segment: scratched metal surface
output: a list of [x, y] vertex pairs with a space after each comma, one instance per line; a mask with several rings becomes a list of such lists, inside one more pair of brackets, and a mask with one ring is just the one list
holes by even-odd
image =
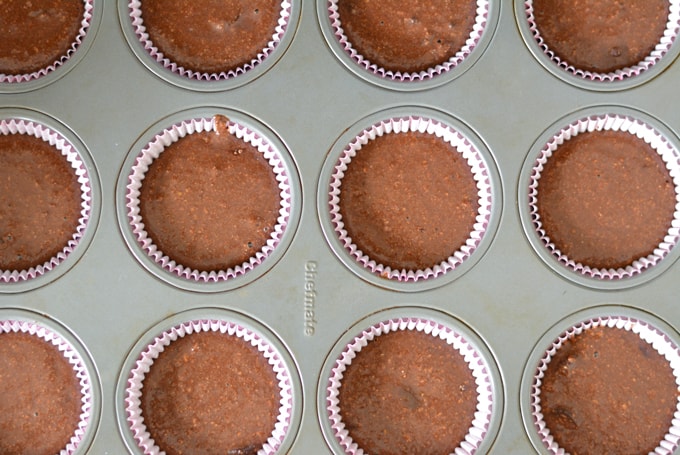
[[[597, 92], [567, 84], [546, 70], [532, 55], [523, 42], [510, 0], [493, 3], [499, 10], [498, 23], [485, 52], [465, 73], [445, 84], [415, 91], [398, 91], [367, 82], [350, 71], [336, 57], [323, 38], [314, 1], [304, 0], [298, 26], [289, 48], [273, 68], [243, 86], [215, 92], [189, 90], [164, 81], [141, 63], [127, 45], [119, 20], [116, 2], [107, 0], [97, 4], [103, 9], [100, 27], [89, 51], [67, 74], [47, 86], [24, 93], [0, 93], [0, 108], [27, 108], [52, 116], [72, 129], [89, 148], [101, 181], [100, 217], [90, 246], [73, 268], [53, 282], [29, 292], [0, 294], [0, 307], [34, 310], [62, 323], [80, 339], [95, 362], [101, 387], [100, 421], [87, 454], [121, 454], [127, 452], [116, 414], [116, 385], [130, 348], [153, 326], [181, 311], [214, 306], [242, 313], [270, 329], [288, 349], [301, 376], [300, 425], [289, 452], [297, 454], [328, 453], [317, 412], [317, 385], [326, 357], [346, 331], [373, 312], [419, 305], [454, 317], [476, 334], [497, 364], [504, 405], [498, 411], [498, 433], [483, 449], [496, 454], [526, 454], [534, 451], [520, 417], [521, 374], [535, 344], [549, 328], [572, 312], [609, 302], [639, 308], [677, 328], [680, 324], [677, 296], [680, 289], [680, 264], [675, 264], [651, 280], [626, 289], [600, 290], [577, 284], [555, 273], [532, 249], [524, 233], [518, 211], [517, 194], [522, 164], [533, 143], [551, 124], [571, 112], [599, 104], [619, 105], [645, 112], [663, 122], [672, 132], [680, 130], [680, 63], [671, 64], [663, 73], [639, 86], [617, 91]], [[181, 110], [217, 105], [244, 113], [266, 124], [281, 137], [296, 162], [301, 182], [301, 216], [290, 246], [270, 272], [237, 289], [213, 294], [181, 290], [147, 272], [130, 252], [119, 229], [115, 205], [118, 175], [130, 149], [149, 126]], [[335, 256], [324, 236], [317, 211], [317, 186], [328, 151], [348, 127], [379, 111], [408, 105], [435, 109], [461, 120], [486, 143], [497, 165], [502, 200], [497, 228], [485, 253], [467, 272], [441, 287], [413, 292], [385, 289], [359, 278]], [[314, 321], [305, 318], [305, 292]], [[313, 288], [313, 306], [308, 299]]]

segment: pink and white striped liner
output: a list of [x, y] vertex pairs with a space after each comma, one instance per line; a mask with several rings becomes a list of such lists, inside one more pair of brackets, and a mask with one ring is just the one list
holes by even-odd
[[[492, 194], [488, 168], [481, 154], [465, 136], [451, 127], [436, 120], [420, 117], [409, 117], [405, 118], [393, 118], [379, 122], [361, 132], [344, 150], [335, 166], [330, 182], [329, 195], [329, 207], [331, 220], [336, 234], [346, 250], [358, 262], [373, 273], [392, 280], [405, 281], [418, 281], [435, 278], [455, 269], [469, 257], [479, 245], [488, 227], [492, 209]], [[386, 134], [397, 134], [410, 131], [431, 134], [443, 139], [457, 150], [469, 165], [478, 189], [478, 199], [479, 207], [473, 229], [465, 245], [444, 261], [424, 270], [395, 270], [372, 259], [356, 246], [346, 232], [340, 210], [339, 203], [343, 176], [352, 159], [369, 141]]]
[[60, 451], [58, 455], [71, 455], [77, 451], [91, 423], [94, 397], [93, 396], [91, 379], [83, 360], [73, 347], [57, 333], [37, 323], [15, 320], [0, 320], [0, 333], [26, 333], [37, 337], [55, 346], [73, 368], [75, 376], [79, 380], [81, 399], [81, 412], [78, 424], [66, 447]]
[[[544, 145], [535, 163], [531, 174], [528, 192], [531, 219], [542, 243], [558, 261], [574, 271], [593, 278], [612, 280], [631, 277], [659, 263], [677, 244], [680, 239], [680, 153], [670, 141], [650, 125], [640, 120], [616, 114], [606, 114], [577, 120], [564, 127]], [[542, 221], [538, 215], [537, 200], [538, 188], [543, 167], [552, 154], [566, 141], [580, 133], [604, 130], [621, 131], [634, 135], [643, 140], [656, 150], [666, 165], [675, 187], [676, 204], [672, 222], [664, 239], [650, 255], [636, 259], [632, 264], [624, 268], [614, 269], [606, 269], [594, 268], [574, 261], [565, 255], [557, 248], [543, 228]]]
[[539, 46], [554, 64], [571, 74], [586, 80], [606, 83], [625, 80], [637, 76], [646, 71], [659, 62], [670, 49], [680, 32], [680, 0], [670, 0], [670, 10], [664, 34], [652, 52], [640, 62], [632, 66], [607, 73], [598, 73], [577, 68], [563, 60], [550, 49], [541, 36], [535, 21], [533, 6], [533, 0], [525, 0], [525, 13], [532, 36]]
[[163, 54], [153, 43], [146, 30], [142, 17], [141, 0], [130, 0], [128, 4], [129, 16], [136, 35], [147, 53], [157, 62], [165, 68], [178, 75], [190, 79], [205, 81], [214, 81], [230, 79], [251, 70], [264, 61], [274, 51], [281, 41], [289, 23], [292, 6], [289, 0], [282, 0], [280, 16], [274, 33], [266, 48], [262, 49], [256, 58], [236, 69], [217, 73], [208, 73], [193, 71], [177, 64]]
[[328, 14], [335, 37], [353, 61], [368, 71], [383, 78], [401, 82], [420, 81], [428, 80], [447, 72], [454, 68], [467, 58], [476, 47], [486, 29], [490, 7], [488, 0], [477, 0], [476, 19], [472, 30], [463, 47], [448, 60], [426, 70], [412, 73], [387, 70], [369, 61], [354, 49], [349, 39], [344, 33], [338, 11], [338, 0], [328, 0]]
[[158, 249], [149, 237], [140, 214], [139, 201], [140, 191], [145, 175], [153, 161], [160, 156], [164, 149], [184, 136], [205, 131], [216, 131], [215, 118], [197, 118], [183, 121], [168, 128], [156, 135], [152, 141], [144, 147], [137, 157], [128, 178], [126, 204], [129, 222], [139, 245], [147, 255], [162, 268], [183, 278], [200, 282], [217, 282], [227, 280], [244, 274], [261, 264], [274, 250], [280, 242], [289, 221], [292, 197], [290, 183], [287, 172], [279, 151], [263, 136], [245, 126], [236, 123], [230, 120], [228, 124], [229, 133], [254, 146], [270, 164], [275, 175], [280, 191], [280, 202], [281, 206], [276, 224], [263, 248], [247, 261], [235, 267], [217, 271], [198, 271], [178, 263]]
[[[662, 356], [668, 361], [676, 379], [676, 383], [680, 388], [680, 351], [677, 345], [665, 334], [645, 322], [634, 318], [619, 316], [609, 316], [586, 320], [565, 331], [554, 340], [539, 363], [533, 382], [531, 390], [531, 406], [534, 425], [547, 449], [554, 455], [567, 455], [567, 452], [556, 443], [553, 436], [543, 420], [541, 404], [541, 391], [542, 379], [552, 358], [565, 342], [579, 335], [584, 331], [596, 327], [606, 327], [629, 331], [636, 334], [643, 340], [649, 344]], [[677, 401], [671, 428], [669, 428], [664, 438], [655, 449], [653, 453], [657, 455], [669, 455], [678, 448], [680, 440], [680, 396]]]
[[212, 331], [237, 337], [256, 348], [264, 356], [275, 373], [280, 391], [280, 406], [274, 431], [264, 446], [257, 451], [258, 455], [268, 455], [275, 454], [279, 449], [290, 428], [293, 404], [292, 380], [291, 375], [276, 348], [270, 344], [258, 334], [235, 323], [214, 319], [202, 319], [181, 323], [167, 330], [155, 337], [154, 341], [141, 352], [128, 378], [125, 394], [125, 411], [127, 415], [127, 421], [137, 443], [144, 455], [160, 455], [165, 453], [157, 446], [146, 428], [141, 411], [141, 402], [140, 398], [143, 392], [143, 381], [155, 361], [166, 346], [180, 338], [193, 333], [206, 332]]
[[370, 341], [381, 335], [400, 330], [416, 330], [445, 341], [462, 356], [469, 367], [476, 383], [477, 401], [476, 411], [470, 428], [460, 446], [455, 449], [452, 455], [474, 455], [486, 436], [494, 410], [493, 395], [493, 385], [489, 367], [476, 349], [462, 336], [450, 328], [434, 321], [420, 318], [395, 318], [374, 325], [364, 330], [352, 340], [336, 360], [328, 381], [326, 399], [326, 408], [333, 432], [336, 439], [348, 455], [365, 455], [365, 451], [353, 441], [342, 419], [342, 406], [338, 399], [339, 391], [345, 371], [357, 355]]
[[0, 84], [5, 83], [17, 83], [26, 82], [40, 78], [55, 70], [67, 62], [78, 49], [89, 30], [93, 16], [94, 0], [83, 0], [85, 9], [78, 34], [67, 53], [51, 64], [35, 72], [23, 74], [13, 75], [0, 73]]
[[81, 214], [77, 228], [68, 244], [54, 257], [44, 263], [26, 270], [0, 270], [0, 283], [8, 283], [24, 281], [43, 275], [56, 267], [61, 263], [75, 250], [83, 236], [87, 227], [91, 212], [92, 191], [90, 178], [84, 163], [75, 147], [65, 139], [62, 135], [39, 123], [21, 119], [10, 118], [8, 119], [0, 119], [0, 134], [4, 135], [19, 134], [24, 134], [36, 137], [48, 143], [61, 153], [71, 166], [80, 186], [81, 194]]

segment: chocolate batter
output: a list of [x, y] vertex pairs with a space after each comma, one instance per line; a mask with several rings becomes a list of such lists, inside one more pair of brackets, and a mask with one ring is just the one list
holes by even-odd
[[411, 73], [423, 71], [445, 62], [461, 50], [472, 31], [476, 16], [476, 0], [422, 0], [406, 2], [398, 0], [338, 0], [338, 12], [344, 33], [355, 50], [370, 62], [387, 70]]
[[141, 400], [142, 415], [148, 431], [158, 447], [169, 455], [189, 454], [194, 455], [223, 454], [254, 455], [266, 442], [274, 430], [279, 407], [280, 393], [274, 371], [260, 352], [248, 342], [237, 337], [217, 332], [196, 332], [178, 339], [167, 346], [155, 361], [144, 379]]
[[220, 134], [212, 131], [187, 135], [165, 149], [151, 165], [142, 183], [140, 198], [140, 213], [148, 235], [160, 250], [178, 263], [199, 271], [225, 270], [242, 264], [262, 249], [277, 223], [280, 207], [280, 193], [274, 172], [268, 162], [255, 147], [225, 131]]
[[546, 45], [562, 60], [580, 69], [598, 73], [608, 73], [620, 69], [633, 66], [644, 60], [661, 40], [668, 20], [670, 2], [665, 0], [533, 0], [535, 20], [538, 30]]
[[468, 365], [458, 351], [441, 339], [416, 330], [401, 330], [378, 336], [359, 352], [345, 372], [339, 391], [339, 406], [342, 419], [354, 442], [368, 454], [395, 455], [409, 453], [427, 455], [442, 455], [452, 453], [461, 443], [471, 427], [477, 403], [477, 396], [474, 379]]
[[41, 139], [28, 135], [18, 134], [0, 135], [0, 270], [24, 270], [43, 264], [62, 251], [75, 234], [79, 223], [81, 207], [81, 192], [74, 170], [57, 149]]
[[85, 10], [83, 0], [2, 0], [0, 4], [0, 73], [11, 75], [32, 73], [47, 67], [66, 55], [78, 36]]
[[59, 350], [52, 344], [36, 336], [21, 332], [2, 332], [0, 336], [0, 404], [0, 454], [56, 454], [66, 447], [78, 427], [81, 411], [81, 396], [79, 381], [72, 366]]
[[446, 260], [467, 241], [473, 228], [479, 206], [477, 188], [469, 165], [451, 145], [434, 135], [409, 132], [386, 134], [370, 141], [359, 150], [349, 165], [342, 180], [339, 206], [345, 228], [353, 242], [370, 258], [393, 269], [420, 270], [437, 265]]
[[141, 0], [142, 20], [151, 41], [167, 58], [188, 70], [206, 73], [218, 73], [237, 69], [257, 58], [272, 39], [281, 14], [281, 2], [274, 0]]
[[625, 454], [651, 453], [660, 443], [671, 426], [671, 421], [678, 402], [678, 387], [669, 364], [652, 346], [640, 339], [638, 335], [622, 329], [599, 327], [587, 330], [564, 343], [549, 363], [541, 388], [541, 407], [547, 425], [557, 444], [569, 453], [581, 455], [610, 453]]
[[544, 167], [538, 186], [537, 206], [539, 216], [547, 235], [560, 251], [574, 261], [596, 268], [618, 268], [630, 265], [633, 261], [651, 254], [663, 239], [671, 225], [676, 203], [674, 186], [668, 171], [657, 152], [642, 140], [629, 133], [612, 131], [593, 131], [579, 134], [560, 146]]

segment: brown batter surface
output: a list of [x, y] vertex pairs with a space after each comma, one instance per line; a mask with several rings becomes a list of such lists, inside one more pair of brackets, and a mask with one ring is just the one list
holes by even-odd
[[541, 407], [547, 425], [557, 444], [569, 453], [576, 455], [613, 453], [620, 454], [634, 454], [651, 453], [660, 443], [669, 429], [678, 400], [678, 388], [669, 363], [650, 345], [631, 332], [622, 329], [598, 327], [587, 330], [565, 342], [549, 363], [541, 388]]
[[642, 140], [629, 133], [612, 131], [593, 131], [579, 134], [562, 144], [545, 165], [539, 181], [537, 200], [538, 213], [547, 235], [561, 252], [578, 263], [597, 268], [617, 268], [629, 265], [636, 260], [651, 254], [663, 239], [671, 225], [675, 208], [675, 191], [670, 175], [658, 153]]
[[142, 20], [151, 41], [167, 58], [185, 68], [194, 71], [208, 73], [217, 73], [236, 69], [253, 60], [267, 47], [273, 36], [281, 14], [281, 2], [274, 0], [143, 0], [141, 4]]
[[81, 411], [81, 399], [80, 386], [73, 367], [55, 346], [36, 336], [21, 332], [0, 332], [0, 404], [0, 455], [26, 454], [55, 455], [67, 446], [78, 427]]
[[359, 352], [345, 372], [339, 390], [339, 404], [341, 416], [352, 439], [367, 453], [386, 455], [410, 453], [425, 455], [442, 455], [452, 453], [464, 439], [472, 425], [477, 402], [474, 379], [468, 365], [458, 351], [441, 339], [416, 330], [400, 330], [378, 336]]
[[31, 73], [47, 67], [66, 55], [79, 33], [85, 10], [83, 0], [0, 0], [0, 73], [12, 75]]
[[644, 60], [661, 40], [668, 20], [670, 2], [665, 0], [533, 0], [533, 4], [536, 26], [546, 45], [562, 60], [580, 69], [601, 73], [608, 73], [620, 69], [633, 66]]
[[409, 132], [386, 134], [368, 142], [352, 160], [342, 180], [339, 207], [349, 238], [370, 258], [393, 269], [420, 270], [437, 265], [446, 260], [466, 242], [472, 231], [479, 206], [477, 188], [469, 165], [455, 148], [440, 138], [430, 134]]
[[76, 232], [79, 224], [81, 205], [81, 193], [74, 170], [58, 150], [41, 139], [28, 135], [20, 134], [0, 135], [0, 270], [24, 270], [43, 264], [63, 250]]
[[274, 172], [268, 162], [256, 148], [231, 134], [211, 131], [187, 135], [165, 149], [151, 165], [142, 183], [140, 198], [140, 213], [148, 235], [160, 250], [178, 263], [199, 271], [225, 270], [244, 263], [264, 246], [276, 224], [280, 206], [280, 193]]
[[178, 339], [167, 346], [152, 365], [143, 382], [141, 401], [142, 417], [149, 433], [159, 447], [169, 455], [254, 455], [266, 442], [273, 432], [278, 414], [280, 395], [275, 373], [262, 354], [248, 342], [236, 337], [216, 332], [196, 332]]
[[405, 72], [409, 73], [423, 71], [445, 62], [461, 50], [472, 31], [476, 16], [476, 0], [419, 0], [407, 2], [396, 0], [337, 0], [338, 12], [344, 33], [355, 50], [370, 62], [387, 70]]

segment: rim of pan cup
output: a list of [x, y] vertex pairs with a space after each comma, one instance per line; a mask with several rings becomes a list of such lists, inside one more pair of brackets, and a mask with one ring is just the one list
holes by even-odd
[[[523, 368], [520, 389], [520, 411], [524, 429], [537, 453], [541, 455], [551, 455], [555, 453], [566, 453], [558, 445], [555, 452], [547, 446], [547, 442], [536, 427], [534, 396], [534, 385], [537, 373], [548, 351], [558, 339], [566, 336], [567, 332], [574, 333], [574, 329], [584, 329], [592, 323], [596, 322], [603, 326], [614, 327], [633, 331], [634, 326], [638, 324], [647, 335], [646, 341], [650, 342], [650, 334], [655, 343], [659, 343], [669, 348], [673, 346], [676, 352], [680, 347], [680, 339], [676, 330], [664, 320], [647, 311], [627, 304], [607, 302], [578, 310], [561, 318], [556, 322], [536, 341]], [[672, 453], [677, 453], [677, 435], [672, 435], [676, 440], [676, 446]], [[671, 453], [667, 451], [655, 453]], [[676, 410], [675, 416], [680, 412]]]
[[671, 10], [667, 27], [660, 42], [650, 56], [635, 66], [626, 68], [610, 73], [594, 73], [578, 69], [563, 61], [558, 62], [548, 54], [548, 47], [538, 42], [539, 36], [538, 32], [529, 22], [529, 13], [532, 0], [514, 0], [514, 11], [516, 22], [524, 43], [535, 59], [550, 73], [557, 78], [576, 87], [593, 91], [609, 92], [630, 89], [646, 83], [659, 75], [674, 62], [680, 53], [680, 40], [677, 35], [680, 30], [680, 0], [671, 0]]
[[0, 308], [0, 322], [10, 322], [12, 328], [31, 326], [29, 333], [33, 332], [46, 343], [59, 339], [61, 347], [65, 349], [62, 353], [72, 350], [78, 357], [72, 356], [68, 361], [74, 366], [78, 364], [86, 373], [90, 399], [88, 403], [88, 421], [84, 432], [80, 432], [78, 445], [75, 451], [62, 450], [62, 453], [67, 453], [75, 455], [85, 455], [93, 442], [99, 428], [102, 410], [102, 389], [100, 377], [95, 363], [89, 351], [80, 338], [65, 325], [59, 321], [45, 314], [39, 314], [31, 310], [7, 307], [9, 308]]
[[[77, 134], [66, 125], [50, 115], [34, 110], [23, 108], [8, 107], [0, 109], [0, 119], [12, 119], [30, 125], [32, 124], [45, 127], [51, 138], [53, 135], [60, 144], [63, 139], [63, 147], [73, 147], [78, 159], [87, 175], [77, 177], [86, 179], [89, 191], [82, 195], [88, 197], [89, 210], [84, 229], [72, 250], [54, 266], [41, 273], [32, 273], [33, 268], [28, 271], [18, 271], [19, 274], [8, 281], [0, 280], [0, 293], [18, 293], [33, 290], [53, 282], [65, 274], [75, 266], [83, 256], [89, 247], [94, 237], [98, 227], [102, 206], [101, 184], [98, 172], [93, 159], [88, 149]], [[30, 276], [24, 276], [27, 272]]]
[[[288, 418], [287, 424], [276, 453], [286, 453], [291, 449], [297, 438], [301, 423], [304, 405], [301, 377], [297, 363], [285, 343], [269, 328], [254, 318], [233, 310], [214, 307], [204, 307], [183, 311], [175, 314], [156, 323], [142, 334], [128, 352], [117, 379], [115, 393], [115, 410], [119, 432], [131, 454], [145, 454], [144, 449], [139, 445], [140, 435], [133, 432], [128, 409], [131, 405], [133, 396], [129, 394], [132, 383], [131, 373], [140, 368], [140, 357], [147, 348], [160, 342], [160, 336], [168, 337], [168, 333], [180, 331], [192, 324], [200, 324], [204, 331], [215, 330], [217, 322], [239, 328], [233, 336], [237, 336], [247, 342], [257, 339], [268, 348], [267, 355], [274, 354], [287, 376], [291, 403], [287, 412]], [[277, 427], [276, 434], [281, 433]], [[239, 333], [245, 331], [245, 335]]]
[[[604, 290], [617, 290], [629, 288], [643, 284], [659, 276], [671, 267], [680, 255], [680, 249], [677, 244], [678, 240], [670, 244], [670, 250], [655, 263], [642, 266], [631, 273], [626, 269], [623, 273], [615, 272], [619, 276], [601, 278], [597, 276], [603, 269], [593, 269], [579, 264], [580, 271], [561, 261], [545, 243], [535, 226], [530, 200], [530, 188], [535, 167], [538, 159], [554, 137], [559, 134], [573, 128], [575, 123], [598, 119], [599, 123], [613, 124], [622, 118], [637, 125], [648, 128], [675, 158], [675, 164], [680, 166], [680, 141], [672, 130], [655, 117], [638, 110], [619, 105], [597, 105], [578, 110], [561, 117], [541, 133], [529, 150], [521, 169], [517, 192], [519, 214], [524, 233], [532, 248], [548, 267], [562, 277], [583, 287]], [[677, 199], [680, 187], [677, 183], [677, 176], [671, 175], [676, 191], [676, 208], [674, 220], [668, 231], [677, 231], [678, 204]], [[610, 269], [604, 269], [605, 273], [610, 274]]]
[[160, 78], [176, 86], [199, 92], [211, 92], [224, 91], [240, 87], [258, 78], [269, 70], [278, 62], [288, 49], [293, 40], [299, 25], [303, 0], [282, 0], [282, 9], [287, 8], [285, 27], [276, 32], [278, 39], [274, 47], [268, 48], [268, 53], [256, 64], [238, 68], [235, 73], [227, 76], [219, 76], [215, 73], [199, 73], [190, 75], [183, 75], [184, 69], [172, 68], [178, 66], [168, 59], [166, 64], [161, 60], [151, 55], [140, 39], [143, 31], [133, 24], [130, 4], [140, 0], [118, 0], [118, 13], [120, 25], [124, 36], [132, 52], [146, 68]]
[[[116, 189], [116, 208], [119, 228], [130, 251], [138, 262], [148, 271], [161, 280], [180, 289], [208, 293], [232, 290], [246, 285], [266, 274], [284, 256], [296, 233], [302, 210], [301, 184], [296, 163], [286, 144], [273, 130], [259, 120], [243, 112], [223, 107], [204, 106], [177, 112], [159, 120], [145, 130], [130, 149], [119, 173]], [[282, 227], [282, 232], [276, 231], [278, 236], [273, 247], [268, 244], [264, 246], [270, 250], [261, 261], [243, 270], [241, 266], [234, 267], [234, 273], [220, 271], [210, 272], [209, 276], [202, 273], [197, 277], [184, 277], [192, 269], [178, 265], [174, 268], [183, 267], [183, 271], [172, 271], [167, 268], [176, 263], [165, 256], [157, 259], [142, 245], [130, 217], [129, 187], [133, 168], [138, 167], [138, 159], [148, 146], [162, 135], [167, 135], [169, 131], [193, 121], [214, 117], [217, 115], [225, 116], [239, 128], [254, 134], [264, 147], [269, 146], [278, 160], [281, 174], [287, 181], [287, 189], [289, 200], [281, 200], [287, 211], [286, 223], [277, 225]], [[220, 276], [212, 277], [217, 272]]]
[[[351, 271], [360, 278], [379, 287], [405, 292], [418, 292], [436, 288], [452, 282], [473, 268], [482, 258], [494, 240], [502, 214], [503, 194], [500, 175], [492, 152], [482, 138], [469, 126], [457, 118], [444, 112], [420, 106], [400, 106], [376, 112], [365, 117], [346, 129], [331, 147], [324, 162], [317, 190], [317, 211], [325, 239], [338, 259]], [[483, 164], [484, 168], [475, 173], [488, 180], [487, 190], [489, 200], [485, 221], [475, 223], [483, 225], [481, 237], [472, 239], [476, 244], [470, 253], [461, 260], [454, 253], [457, 263], [452, 267], [426, 278], [410, 279], [401, 279], [385, 278], [362, 263], [365, 258], [359, 259], [351, 252], [337, 233], [337, 229], [332, 217], [329, 193], [338, 163], [350, 145], [357, 137], [373, 127], [392, 119], [401, 119], [405, 121], [420, 119], [436, 124], [463, 138], [478, 161]], [[480, 211], [486, 212], [487, 208], [480, 207]], [[478, 211], [478, 218], [482, 216]]]
[[482, 14], [478, 16], [475, 32], [480, 34], [471, 49], [468, 42], [464, 47], [465, 51], [460, 51], [448, 61], [420, 73], [400, 74], [393, 75], [391, 71], [385, 75], [379, 74], [383, 69], [371, 64], [352, 49], [347, 49], [345, 44], [340, 41], [332, 16], [336, 14], [334, 10], [338, 0], [318, 0], [316, 4], [318, 22], [326, 42], [334, 56], [351, 72], [365, 81], [384, 88], [403, 92], [425, 90], [439, 86], [458, 78], [473, 66], [481, 57], [488, 47], [495, 33], [499, 21], [501, 0], [478, 0], [478, 5], [482, 5]]
[[[334, 388], [330, 381], [335, 375], [334, 371], [353, 343], [358, 342], [359, 338], [380, 327], [386, 327], [399, 323], [399, 330], [407, 330], [417, 324], [423, 323], [424, 328], [418, 330], [431, 335], [435, 327], [443, 331], [439, 337], [446, 333], [461, 340], [477, 360], [477, 368], [484, 372], [484, 381], [490, 386], [490, 390], [484, 390], [490, 400], [491, 409], [487, 416], [485, 431], [480, 440], [476, 432], [477, 447], [470, 447], [466, 441], [466, 446], [473, 453], [488, 453], [492, 447], [498, 434], [505, 411], [505, 387], [500, 369], [495, 355], [484, 339], [464, 322], [453, 315], [434, 309], [415, 305], [395, 308], [386, 308], [364, 316], [345, 331], [340, 338], [336, 341], [326, 357], [317, 382], [317, 414], [326, 443], [334, 454], [343, 455], [351, 452], [345, 450], [338, 439], [329, 408], [329, 391]], [[459, 447], [455, 453], [468, 453]], [[481, 416], [478, 409], [476, 417]]]
[[104, 0], [83, 0], [86, 6], [85, 15], [90, 18], [85, 32], [79, 35], [77, 47], [52, 65], [37, 72], [25, 74], [20, 76], [20, 81], [14, 82], [4, 82], [0, 77], [0, 94], [5, 93], [23, 93], [39, 89], [49, 85], [63, 77], [81, 62], [91, 47], [99, 30], [103, 14]]

